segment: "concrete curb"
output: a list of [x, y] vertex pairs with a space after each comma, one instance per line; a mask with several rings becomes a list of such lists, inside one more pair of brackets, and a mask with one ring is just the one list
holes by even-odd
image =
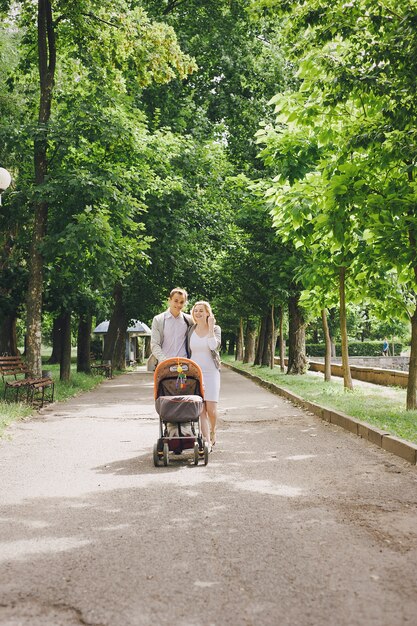
[[341, 427], [350, 432], [367, 440], [375, 445], [404, 459], [413, 465], [417, 465], [417, 445], [399, 438], [374, 426], [356, 419], [341, 412], [326, 408], [305, 399], [271, 382], [262, 380], [261, 378], [246, 371], [240, 369], [228, 363], [221, 363], [226, 367], [252, 380], [260, 386], [290, 401], [297, 406], [305, 410], [310, 412], [328, 422]]

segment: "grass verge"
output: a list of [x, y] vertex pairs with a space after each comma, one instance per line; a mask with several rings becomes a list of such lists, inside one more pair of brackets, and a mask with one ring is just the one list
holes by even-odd
[[334, 377], [331, 382], [325, 383], [323, 379], [323, 375], [309, 372], [305, 375], [295, 376], [283, 374], [277, 366], [273, 370], [269, 368], [244, 364], [227, 355], [222, 355], [222, 360], [237, 368], [253, 374], [266, 381], [272, 382], [279, 386], [321, 406], [339, 411], [357, 419], [385, 430], [389, 433], [413, 443], [417, 444], [417, 411], [409, 411], [405, 410], [406, 402], [406, 390], [395, 387], [386, 387], [353, 381], [354, 391], [345, 391], [342, 379]]
[[[77, 373], [75, 363], [71, 368], [71, 376], [68, 382], [59, 381], [59, 365], [45, 364], [44, 368], [52, 372], [52, 376], [55, 382], [55, 386], [54, 401], [63, 401], [98, 386], [103, 380], [103, 376], [97, 376], [81, 373]], [[0, 438], [5, 430], [12, 422], [26, 419], [37, 413], [37, 409], [28, 405], [23, 402], [7, 402], [3, 401], [4, 389], [4, 384], [0, 379]]]

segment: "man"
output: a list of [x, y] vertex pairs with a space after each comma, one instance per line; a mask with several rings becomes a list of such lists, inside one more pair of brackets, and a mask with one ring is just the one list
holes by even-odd
[[153, 318], [151, 330], [151, 355], [148, 360], [148, 371], [153, 371], [156, 367], [157, 363], [172, 357], [188, 357], [186, 336], [187, 336], [188, 327], [194, 323], [191, 316], [182, 312], [183, 308], [187, 302], [188, 298], [187, 292], [183, 289], [176, 287], [170, 292], [167, 310]]
[[[188, 357], [187, 342], [187, 335], [188, 327], [193, 324], [192, 316], [181, 312], [187, 302], [188, 296], [187, 292], [183, 289], [177, 287], [171, 290], [168, 303], [169, 307], [165, 312], [157, 315], [153, 318], [151, 330], [151, 355], [148, 360], [147, 367], [148, 371], [153, 371], [156, 367], [158, 363], [172, 357]], [[167, 423], [169, 437], [175, 437], [180, 434], [183, 436], [192, 436], [191, 424], [187, 423], [181, 424], [180, 431], [177, 424], [173, 424]], [[176, 452], [181, 453], [181, 446]]]

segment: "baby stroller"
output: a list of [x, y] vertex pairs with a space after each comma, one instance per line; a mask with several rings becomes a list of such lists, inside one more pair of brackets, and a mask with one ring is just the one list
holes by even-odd
[[204, 466], [208, 463], [209, 448], [208, 443], [204, 441], [201, 431], [199, 417], [203, 407], [204, 398], [203, 379], [200, 367], [193, 361], [187, 358], [174, 357], [161, 362], [156, 368], [154, 374], [154, 387], [155, 407], [160, 419], [160, 436], [153, 450], [154, 465], [159, 467], [161, 460], [166, 467], [169, 463], [170, 456], [182, 454], [184, 450], [193, 450], [194, 464], [197, 465], [200, 459], [204, 460]]

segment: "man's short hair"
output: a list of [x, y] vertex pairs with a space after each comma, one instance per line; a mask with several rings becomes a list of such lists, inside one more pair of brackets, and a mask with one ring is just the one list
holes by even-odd
[[184, 297], [185, 301], [188, 301], [188, 293], [184, 289], [177, 287], [173, 289], [172, 289], [170, 293], [169, 298], [170, 299], [176, 294], [182, 295]]

